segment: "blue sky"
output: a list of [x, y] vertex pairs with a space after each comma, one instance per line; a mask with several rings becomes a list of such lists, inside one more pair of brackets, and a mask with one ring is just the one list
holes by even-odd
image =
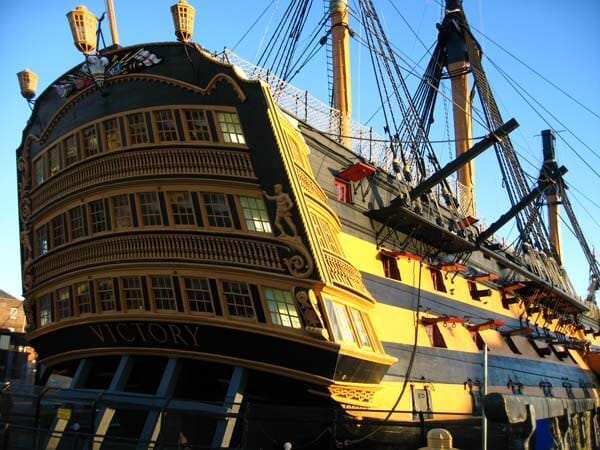
[[[600, 85], [598, 75], [600, 71], [600, 2], [593, 0], [573, 0], [567, 3], [556, 0], [464, 0], [464, 9], [489, 61], [483, 60], [505, 121], [514, 116], [522, 126], [510, 135], [526, 172], [535, 177], [541, 163], [541, 130], [550, 127], [561, 131], [557, 144], [557, 157], [569, 170], [565, 177], [570, 189], [570, 197], [590, 244], [600, 252], [600, 179], [597, 174], [600, 170]], [[15, 151], [30, 112], [18, 89], [16, 73], [28, 66], [40, 76], [38, 94], [73, 66], [83, 61], [73, 44], [65, 14], [79, 3], [75, 1], [20, 0], [0, 2], [0, 56], [3, 62], [0, 72], [2, 109], [0, 126], [0, 288], [16, 296], [21, 294]], [[189, 0], [197, 8], [194, 41], [211, 50], [220, 51], [225, 47], [232, 48], [247, 60], [256, 61], [266, 40], [265, 29], [274, 30], [275, 14], [285, 9], [286, 3], [275, 1], [267, 12], [241, 43], [237, 43], [272, 0]], [[403, 66], [412, 65], [426, 54], [424, 46], [404, 23], [409, 23], [427, 48], [435, 39], [435, 22], [440, 21], [440, 3], [436, 0], [374, 0], [381, 11], [382, 20], [403, 58]], [[115, 0], [121, 45], [173, 40], [174, 36], [169, 7], [176, 0]], [[492, 175], [495, 158], [490, 151], [476, 161], [477, 205], [480, 217], [489, 225], [509, 207], [501, 183]], [[355, 118], [365, 120], [375, 111], [373, 89], [367, 86], [368, 54], [356, 45], [353, 51], [354, 63], [360, 67], [353, 80]], [[588, 278], [588, 266], [570, 232], [563, 226], [565, 265], [579, 293], [584, 296]], [[294, 84], [311, 92], [326, 101], [326, 84], [322, 51], [304, 74], [294, 80]], [[538, 105], [532, 111], [489, 62], [502, 68], [527, 92], [556, 117], [551, 116]], [[514, 55], [592, 111], [586, 110], [517, 61]], [[87, 1], [86, 6], [98, 16], [106, 9], [102, 0]], [[512, 242], [514, 229], [509, 224], [497, 234]], [[451, 150], [443, 144], [438, 147], [443, 162], [450, 158]], [[314, 17], [318, 21], [323, 10], [322, 2], [315, 0]], [[110, 41], [108, 25], [104, 25], [105, 40]], [[356, 23], [351, 25], [360, 36], [360, 27]], [[443, 115], [438, 125], [445, 129]], [[484, 131], [475, 129], [475, 135], [481, 135]], [[373, 125], [376, 129], [379, 124], [375, 117]]]

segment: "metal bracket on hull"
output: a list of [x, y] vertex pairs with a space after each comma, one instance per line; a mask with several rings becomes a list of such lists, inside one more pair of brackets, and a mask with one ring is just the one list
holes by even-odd
[[[567, 424], [574, 419], [580, 424], [590, 421], [584, 428], [592, 428], [596, 409], [596, 400], [592, 398], [562, 399], [491, 393], [484, 398], [484, 411], [488, 420], [494, 422], [507, 425], [508, 429], [509, 448], [516, 450], [530, 450], [532, 444], [531, 439], [536, 431], [536, 424], [538, 420], [551, 419], [552, 435], [558, 435], [560, 439], [565, 440], [572, 427]], [[593, 432], [583, 437], [586, 442], [591, 445]]]

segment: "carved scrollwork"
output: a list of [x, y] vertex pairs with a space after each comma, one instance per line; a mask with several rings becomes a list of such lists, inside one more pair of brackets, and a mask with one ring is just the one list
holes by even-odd
[[294, 237], [285, 236], [281, 236], [280, 240], [285, 242], [293, 250], [298, 253], [290, 257], [284, 257], [282, 260], [285, 266], [291, 275], [298, 278], [307, 278], [312, 274], [314, 267], [314, 262], [309, 252], [298, 236]]

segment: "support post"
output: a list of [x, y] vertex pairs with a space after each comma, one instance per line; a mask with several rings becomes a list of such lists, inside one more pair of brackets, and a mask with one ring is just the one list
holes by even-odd
[[[114, 408], [104, 407], [98, 413], [94, 427], [94, 437], [92, 450], [100, 450], [104, 439], [116, 411]], [[133, 358], [129, 355], [123, 355], [120, 360], [108, 390], [109, 392], [120, 391], [124, 390], [125, 387], [133, 366]]]
[[[49, 431], [48, 439], [45, 446], [46, 450], [54, 450], [58, 448], [64, 432], [69, 422], [71, 414], [71, 410], [68, 408], [58, 408], [57, 412]], [[76, 371], [71, 381], [69, 388], [72, 389], [77, 389], [84, 386], [92, 367], [92, 361], [86, 358], [80, 361]]]
[[163, 418], [164, 409], [174, 392], [179, 377], [179, 373], [181, 369], [181, 363], [179, 359], [175, 358], [169, 358], [160, 383], [154, 397], [163, 399], [162, 407], [160, 409], [156, 408], [149, 411], [143, 428], [138, 440], [138, 450], [155, 448], [155, 442], [158, 438], [161, 429], [161, 425]]
[[213, 448], [229, 447], [237, 419], [243, 397], [243, 392], [245, 387], [246, 375], [246, 369], [239, 367], [235, 367], [232, 374], [224, 403], [226, 416], [218, 422], [212, 444]]

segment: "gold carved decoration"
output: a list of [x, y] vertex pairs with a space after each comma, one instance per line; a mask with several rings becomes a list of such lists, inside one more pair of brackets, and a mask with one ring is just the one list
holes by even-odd
[[293, 223], [291, 211], [294, 206], [294, 204], [288, 194], [283, 192], [282, 184], [274, 184], [274, 195], [269, 195], [266, 191], [262, 191], [263, 195], [269, 200], [276, 201], [276, 212], [275, 225], [280, 233], [280, 237], [289, 237], [282, 223], [282, 219], [286, 223], [292, 232], [291, 237], [297, 237], [297, 230], [295, 224]]
[[[305, 278], [312, 274], [314, 265], [313, 260], [308, 250], [302, 242], [292, 218], [292, 211], [294, 204], [289, 195], [284, 192], [281, 184], [274, 184], [274, 195], [270, 195], [265, 191], [262, 192], [266, 199], [276, 202], [276, 210], [274, 223], [279, 232], [279, 239], [283, 241], [299, 253], [283, 260], [290, 273], [294, 276], [300, 278]], [[285, 222], [292, 234], [288, 234], [283, 222]]]
[[296, 289], [294, 293], [296, 305], [302, 317], [305, 326], [305, 330], [314, 336], [325, 340], [329, 340], [329, 334], [324, 323], [320, 310], [316, 296], [312, 290], [307, 291], [303, 289]]
[[33, 251], [33, 228], [31, 222], [32, 209], [31, 190], [32, 179], [31, 170], [31, 163], [29, 159], [29, 151], [32, 140], [38, 140], [33, 136], [28, 136], [25, 140], [21, 156], [17, 159], [17, 164], [19, 180], [18, 186], [19, 196], [20, 239], [22, 251], [23, 266], [22, 269], [22, 276], [24, 291], [28, 290], [32, 287], [34, 279], [31, 265], [34, 256]]
[[341, 403], [349, 404], [355, 406], [372, 407], [372, 404], [374, 395], [374, 391], [370, 390], [336, 385], [330, 385], [328, 389], [333, 399]]

